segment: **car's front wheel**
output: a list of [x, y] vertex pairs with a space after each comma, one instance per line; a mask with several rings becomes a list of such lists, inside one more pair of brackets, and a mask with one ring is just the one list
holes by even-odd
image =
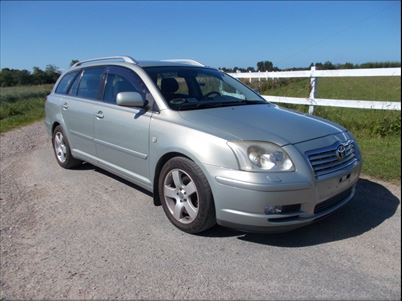
[[159, 179], [159, 196], [164, 210], [168, 218], [175, 226], [184, 231], [190, 233], [199, 233], [208, 229], [215, 225], [216, 221], [214, 204], [211, 190], [207, 180], [201, 169], [192, 161], [183, 157], [176, 157], [169, 160], [162, 168]]

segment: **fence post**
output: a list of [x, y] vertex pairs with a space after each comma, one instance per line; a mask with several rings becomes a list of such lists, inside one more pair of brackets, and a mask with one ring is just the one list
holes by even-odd
[[[310, 92], [309, 99], [311, 104], [309, 106], [308, 113], [310, 114], [314, 114], [314, 108], [316, 89], [317, 80], [315, 77], [311, 77], [310, 80]], [[315, 65], [311, 66], [311, 71], [315, 71], [316, 69]]]
[[[250, 75], [249, 82], [251, 85], [252, 80], [251, 76]], [[253, 71], [249, 70], [249, 74], [250, 73]]]

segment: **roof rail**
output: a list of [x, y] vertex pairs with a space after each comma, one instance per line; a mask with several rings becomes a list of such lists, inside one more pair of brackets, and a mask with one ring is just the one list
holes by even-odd
[[204, 67], [206, 66], [201, 63], [197, 61], [190, 59], [169, 59], [165, 60], [161, 60], [167, 62], [171, 62], [187, 64], [196, 66], [200, 66]]
[[111, 56], [109, 57], [105, 57], [90, 59], [82, 61], [80, 61], [76, 63], [71, 67], [75, 67], [83, 65], [82, 64], [99, 61], [110, 60], [122, 60], [122, 61], [134, 64], [138, 64], [137, 63], [132, 57], [128, 56]]

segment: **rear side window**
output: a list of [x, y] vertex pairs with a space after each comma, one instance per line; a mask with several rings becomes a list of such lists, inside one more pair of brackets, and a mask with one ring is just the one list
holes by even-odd
[[92, 67], [94, 68], [90, 68], [84, 69], [83, 74], [80, 81], [77, 93], [78, 98], [79, 97], [91, 99], [98, 99], [99, 93], [99, 88], [101, 87], [102, 77], [104, 71], [104, 67]]
[[81, 77], [81, 70], [77, 76], [76, 76], [74, 81], [71, 85], [68, 91], [68, 95], [75, 96], [77, 93], [78, 87]]
[[67, 92], [71, 84], [76, 76], [79, 72], [80, 71], [74, 71], [72, 72], [66, 73], [60, 81], [55, 91], [55, 93], [60, 94], [67, 94]]

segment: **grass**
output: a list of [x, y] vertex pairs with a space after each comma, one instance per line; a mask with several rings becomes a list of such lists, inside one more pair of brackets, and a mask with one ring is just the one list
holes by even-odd
[[401, 143], [400, 136], [390, 136], [379, 138], [378, 137], [356, 136], [356, 138], [361, 148], [363, 159], [363, 173], [373, 177], [393, 182], [395, 183], [400, 182], [401, 170]]
[[[401, 178], [401, 116], [399, 111], [373, 110], [326, 107], [317, 106], [314, 111], [315, 115], [331, 120], [343, 126], [352, 132], [358, 141], [361, 148], [364, 162], [363, 173], [377, 178], [399, 182]], [[401, 101], [401, 84], [400, 77], [366, 77], [364, 78], [322, 78], [318, 79], [316, 98], [322, 98], [368, 100]], [[244, 82], [265, 95], [300, 97], [309, 97], [309, 79], [287, 79], [285, 80], [253, 81], [250, 85], [249, 81]], [[281, 104], [281, 106], [290, 108], [307, 113], [308, 106]]]
[[0, 88], [0, 133], [2, 133], [17, 127], [29, 124], [43, 118], [44, 116], [44, 104], [46, 96], [50, 91], [53, 85], [40, 85], [38, 86], [4, 87]]
[[[391, 111], [321, 107], [315, 107], [315, 114], [322, 117], [336, 122], [347, 128], [353, 133], [360, 144], [364, 161], [363, 172], [373, 177], [395, 182], [399, 182], [401, 178], [401, 135], [401, 112]], [[401, 101], [401, 86], [400, 77], [369, 77], [365, 78], [319, 78], [317, 89], [317, 97], [321, 98]], [[0, 133], [40, 120], [44, 115], [44, 99], [51, 89], [51, 84], [41, 86], [29, 86], [0, 88]], [[250, 85], [247, 79], [245, 83], [259, 90], [262, 94], [299, 97], [307, 97], [309, 93], [309, 79], [287, 79], [285, 80], [253, 81]], [[307, 106], [282, 105], [303, 112], [307, 112]]]
[[[316, 98], [346, 99], [369, 100], [400, 101], [401, 87], [400, 77], [369, 77], [341, 78], [319, 78], [317, 84], [317, 88]], [[310, 89], [310, 79], [288, 79], [286, 80], [262, 81], [259, 86], [255, 80], [252, 84], [255, 88], [259, 88], [261, 92], [277, 96], [304, 97], [308, 97]]]

